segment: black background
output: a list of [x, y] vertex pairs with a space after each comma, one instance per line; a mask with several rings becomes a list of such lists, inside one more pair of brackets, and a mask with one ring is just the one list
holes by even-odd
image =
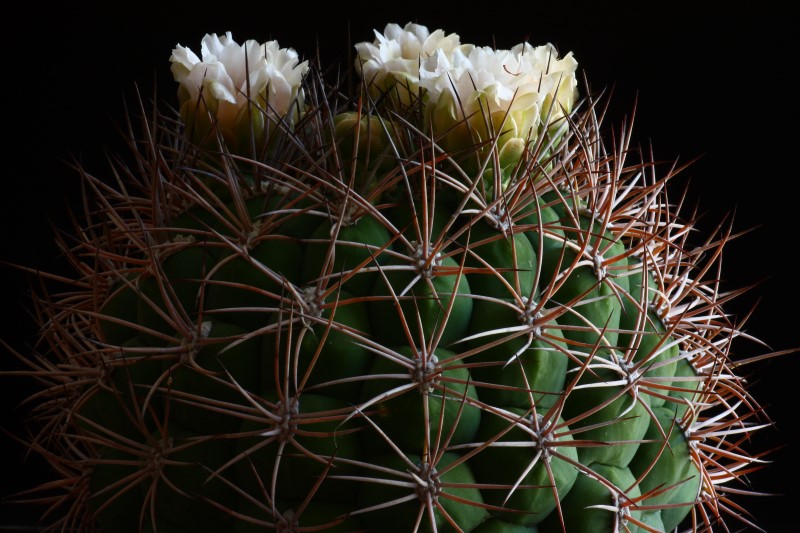
[[[702, 214], [696, 243], [732, 212], [735, 230], [754, 229], [727, 246], [722, 272], [723, 288], [733, 289], [764, 281], [726, 308], [740, 318], [757, 305], [744, 330], [770, 346], [741, 341], [735, 355], [741, 359], [768, 351], [800, 347], [798, 258], [798, 193], [800, 189], [800, 144], [798, 140], [798, 36], [795, 20], [771, 2], [734, 2], [719, 10], [677, 4], [624, 6], [555, 1], [514, 3], [483, 0], [477, 4], [401, 2], [332, 4], [320, 8], [305, 2], [288, 2], [279, 8], [272, 2], [220, 2], [206, 7], [200, 3], [88, 3], [52, 8], [28, 3], [6, 21], [6, 56], [2, 64], [2, 165], [0, 169], [0, 260], [62, 273], [66, 271], [53, 242], [51, 225], [65, 226], [69, 209], [80, 207], [79, 178], [65, 161], [75, 160], [97, 175], [106, 173], [105, 152], [122, 149], [114, 127], [124, 119], [123, 101], [134, 102], [137, 86], [147, 98], [157, 89], [161, 97], [173, 103], [176, 88], [169, 71], [168, 55], [178, 42], [197, 51], [203, 34], [231, 31], [236, 41], [275, 39], [309, 59], [319, 53], [323, 65], [349, 64], [353, 42], [373, 39], [372, 29], [383, 30], [386, 23], [414, 21], [461, 35], [462, 41], [508, 48], [526, 39], [533, 44], [554, 43], [562, 53], [572, 50], [594, 89], [614, 88], [608, 127], [630, 117], [636, 100], [635, 143], [653, 149], [657, 159], [684, 161], [700, 158], [673, 182], [675, 197], [688, 186], [688, 203]], [[798, 356], [790, 355], [746, 368], [755, 395], [776, 424], [755, 438], [754, 450], [786, 445], [767, 457], [776, 463], [749, 477], [755, 490], [784, 495], [743, 500], [767, 531], [797, 531], [791, 516], [797, 503], [800, 464], [790, 445], [797, 442], [794, 409], [798, 402]], [[26, 316], [27, 277], [11, 268], [0, 267], [0, 301], [4, 312], [0, 338], [23, 353], [36, 336], [33, 322]], [[2, 433], [1, 495], [34, 484], [40, 477], [37, 460], [24, 460], [22, 449]], [[28, 388], [17, 379], [0, 378], [2, 426], [12, 434], [19, 433], [22, 412], [14, 408]], [[21, 518], [18, 510], [0, 503], [0, 526]], [[12, 366], [5, 349], [0, 349], [0, 367]]]

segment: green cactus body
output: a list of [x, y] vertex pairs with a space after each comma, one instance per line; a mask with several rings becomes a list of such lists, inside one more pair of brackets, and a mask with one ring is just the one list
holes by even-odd
[[[123, 172], [133, 183], [119, 190], [103, 187], [105, 198], [75, 250], [74, 262], [94, 261], [76, 274], [74, 294], [50, 296], [45, 335], [51, 350], [37, 358], [31, 374], [53, 384], [40, 394], [42, 434], [35, 447], [50, 447], [61, 472], [78, 472], [88, 482], [63, 487], [74, 506], [66, 518], [108, 531], [406, 531], [461, 531], [478, 533], [656, 531], [717, 525], [714, 482], [749, 465], [736, 434], [756, 415], [727, 358], [728, 343], [739, 334], [720, 307], [711, 265], [684, 243], [687, 228], [662, 193], [672, 174], [645, 184], [638, 176], [656, 164], [645, 160], [625, 167], [625, 158], [605, 150], [592, 100], [558, 127], [523, 114], [540, 137], [472, 147], [465, 140], [475, 118], [454, 121], [458, 153], [449, 153], [420, 121], [425, 113], [391, 96], [367, 106], [374, 87], [351, 102], [318, 91], [303, 105], [302, 120], [270, 123], [271, 136], [255, 157], [199, 145], [158, 112], [145, 120], [142, 131], [164, 135], [135, 156], [142, 173]], [[696, 434], [713, 433], [719, 442], [694, 447]], [[493, 111], [489, 118], [496, 127], [503, 118]]]
[[[569, 364], [568, 347], [562, 340], [563, 336], [555, 320], [547, 320], [540, 312], [538, 317], [534, 303], [523, 299], [519, 302], [506, 300], [492, 301], [476, 301], [467, 347], [475, 351], [470, 358], [473, 363], [470, 373], [480, 390], [481, 399], [493, 405], [522, 408], [534, 404], [543, 412], [553, 406], [564, 389]], [[505, 330], [510, 326], [514, 329], [510, 332]]]
[[[631, 510], [631, 501], [639, 497], [640, 493], [635, 479], [627, 467], [620, 467], [597, 464], [590, 465], [590, 473], [579, 476], [570, 492], [562, 502], [563, 521], [566, 531], [586, 532], [597, 531], [614, 531], [627, 530], [639, 532], [647, 531], [638, 525], [642, 520], [642, 512], [638, 510]], [[552, 513], [539, 529], [545, 532], [555, 532], [562, 531], [560, 516]]]
[[[576, 463], [578, 458], [570, 434], [560, 435], [558, 429], [565, 427], [562, 420], [552, 422], [538, 415], [536, 421], [522, 410], [512, 408], [502, 416], [486, 416], [480, 428], [480, 441], [490, 441], [498, 436], [503, 435], [484, 451], [471, 459], [478, 481], [498, 489], [484, 491], [485, 500], [495, 507], [489, 511], [494, 515], [506, 521], [527, 526], [537, 525], [554, 511], [560, 499], [569, 493], [578, 474], [572, 463]], [[502, 464], [507, 464], [508, 468], [497, 468]]]
[[[407, 531], [445, 531], [472, 530], [486, 518], [486, 511], [482, 505], [481, 491], [474, 487], [475, 479], [468, 465], [456, 454], [444, 453], [436, 459], [436, 468], [412, 454], [401, 457], [393, 454], [374, 457], [375, 462], [395, 471], [389, 476], [396, 476], [400, 483], [391, 485], [368, 481], [361, 486], [359, 501], [361, 508], [366, 510], [388, 502], [400, 501], [393, 509], [392, 520], [387, 520], [375, 513], [364, 513], [363, 519], [366, 529], [370, 531], [385, 530], [399, 533]], [[421, 500], [426, 501], [434, 510], [431, 515], [417, 503]]]

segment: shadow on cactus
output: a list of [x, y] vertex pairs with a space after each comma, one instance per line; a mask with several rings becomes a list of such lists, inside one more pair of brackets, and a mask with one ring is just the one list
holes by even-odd
[[399, 531], [549, 532], [711, 530], [727, 521], [751, 523], [740, 511], [749, 489], [742, 477], [761, 466], [760, 454], [747, 450], [748, 435], [769, 423], [746, 389], [730, 345], [742, 332], [721, 306], [739, 293], [722, 293], [716, 278], [723, 247], [734, 235], [723, 227], [698, 245], [689, 239], [694, 221], [682, 218], [666, 189], [678, 169], [664, 169], [635, 150], [624, 126], [607, 145], [601, 127], [604, 99], [578, 94], [575, 59], [548, 46], [498, 50], [459, 43], [458, 35], [390, 24], [375, 42], [357, 44], [359, 89], [351, 99], [277, 42], [236, 44], [230, 35], [205, 37], [202, 58], [180, 45], [171, 58], [179, 90], [179, 116], [141, 109], [142, 121], [130, 139], [134, 157], [113, 167], [114, 183], [82, 171], [90, 208], [67, 249], [76, 273], [71, 281], [42, 274], [50, 289], [35, 301], [42, 337], [34, 354], [16, 354], [42, 388], [32, 399], [29, 447], [52, 463], [55, 479], [22, 497], [48, 507], [44, 522], [49, 528], [115, 531]]

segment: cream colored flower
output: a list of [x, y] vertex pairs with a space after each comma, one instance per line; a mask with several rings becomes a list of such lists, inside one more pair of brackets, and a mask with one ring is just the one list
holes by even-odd
[[403, 103], [409, 104], [418, 93], [419, 88], [420, 60], [435, 54], [441, 51], [448, 55], [462, 48], [458, 34], [445, 34], [442, 29], [430, 33], [427, 27], [409, 22], [402, 28], [396, 24], [388, 24], [382, 34], [375, 30], [376, 39], [371, 43], [365, 42], [356, 44], [357, 54], [356, 67], [373, 94], [396, 89]]
[[178, 93], [181, 116], [197, 141], [214, 132], [213, 123], [233, 150], [255, 136], [257, 142], [262, 141], [267, 123], [282, 120], [293, 121], [303, 104], [302, 79], [308, 68], [308, 61], [300, 62], [297, 54], [293, 49], [281, 48], [275, 40], [260, 44], [253, 39], [239, 45], [228, 31], [225, 35], [207, 34], [201, 42], [201, 58], [185, 46], [177, 45], [170, 58], [172, 74], [179, 85]]
[[486, 141], [500, 135], [499, 148], [514, 137], [527, 141], [536, 139], [542, 128], [563, 120], [564, 114], [570, 112], [577, 97], [575, 73], [577, 64], [571, 54], [560, 60], [551, 44], [537, 47], [524, 43], [509, 50], [498, 50], [487, 47], [472, 47], [467, 55], [441, 53], [422, 62], [419, 85], [426, 91], [429, 115], [434, 126], [434, 133], [448, 133], [444, 140], [450, 148], [463, 148]]
[[392, 90], [399, 95], [402, 103], [410, 103], [417, 94], [422, 99], [427, 123], [433, 124], [433, 133], [447, 150], [455, 151], [490, 144], [496, 138], [502, 161], [513, 161], [518, 159], [527, 143], [534, 141], [545, 131], [554, 137], [562, 135], [566, 128], [565, 114], [571, 113], [577, 99], [576, 62], [571, 53], [561, 58], [552, 44], [535, 47], [524, 42], [506, 51], [460, 43], [458, 36], [439, 30], [430, 33], [426, 27], [408, 23], [402, 30], [397, 24], [389, 24], [383, 34], [377, 32], [374, 43], [357, 43], [357, 66], [372, 92]]
[[559, 60], [557, 51], [552, 44], [534, 47], [527, 43], [523, 43], [513, 48], [512, 52], [518, 53], [524, 65], [524, 69], [535, 74], [539, 94], [545, 96], [540, 105], [542, 118], [552, 124], [571, 112], [578, 96], [576, 75], [577, 63], [571, 51]]

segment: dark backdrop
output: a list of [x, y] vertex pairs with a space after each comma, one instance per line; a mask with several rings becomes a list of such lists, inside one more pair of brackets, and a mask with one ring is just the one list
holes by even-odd
[[[273, 2], [219, 2], [209, 7], [197, 2], [169, 5], [165, 2], [94, 3], [52, 8], [29, 2], [19, 5], [22, 14], [5, 20], [7, 50], [3, 64], [2, 159], [0, 198], [0, 259], [58, 272], [65, 268], [53, 243], [51, 225], [66, 225], [68, 207], [79, 207], [79, 179], [64, 161], [76, 160], [98, 175], [106, 172], [105, 151], [121, 149], [114, 128], [124, 117], [123, 100], [133, 101], [137, 87], [148, 97], [155, 89], [170, 102], [176, 96], [167, 58], [177, 42], [197, 50], [204, 33], [232, 31], [237, 41], [274, 39], [308, 57], [319, 54], [325, 66], [349, 62], [353, 42], [373, 39], [372, 28], [382, 30], [386, 23], [414, 21], [461, 34], [462, 41], [508, 48], [527, 38], [532, 44], [555, 43], [562, 53], [572, 50], [594, 89], [614, 88], [608, 125], [629, 117], [637, 101], [634, 137], [641, 146], [652, 145], [656, 158], [683, 161], [700, 158], [672, 184], [677, 193], [687, 186], [689, 203], [704, 214], [699, 228], [707, 233], [726, 215], [735, 212], [734, 229], [753, 231], [728, 245], [722, 272], [723, 286], [732, 289], [764, 281], [727, 308], [740, 317], [758, 305], [745, 330], [777, 350], [800, 346], [798, 307], [798, 160], [797, 31], [793, 20], [772, 2], [733, 2], [717, 12], [674, 2], [638, 8], [546, 0], [517, 3], [490, 1], [473, 8], [455, 3], [412, 2], [330, 4], [322, 9], [306, 2], [288, 2], [280, 8]], [[759, 364], [751, 369], [754, 392], [777, 424], [759, 439], [758, 449], [797, 442], [794, 425], [799, 364], [795, 355]], [[800, 472], [800, 463], [789, 446], [767, 457], [778, 463], [751, 477], [755, 490], [785, 495], [745, 500], [767, 531], [796, 531], [790, 517], [800, 492], [790, 472]], [[11, 269], [0, 267], [1, 338], [20, 351], [34, 339], [35, 329], [26, 315], [27, 277]], [[33, 485], [39, 478], [38, 461], [23, 459], [23, 450], [2, 433], [1, 494]], [[3, 427], [12, 434], [20, 431], [20, 413], [15, 406], [28, 388], [17, 380], [1, 379]], [[752, 343], [741, 342], [736, 356], [747, 357], [767, 350]], [[20, 512], [2, 504], [0, 524], [10, 523]], [[8, 359], [3, 349], [0, 366], [7, 367]]]

